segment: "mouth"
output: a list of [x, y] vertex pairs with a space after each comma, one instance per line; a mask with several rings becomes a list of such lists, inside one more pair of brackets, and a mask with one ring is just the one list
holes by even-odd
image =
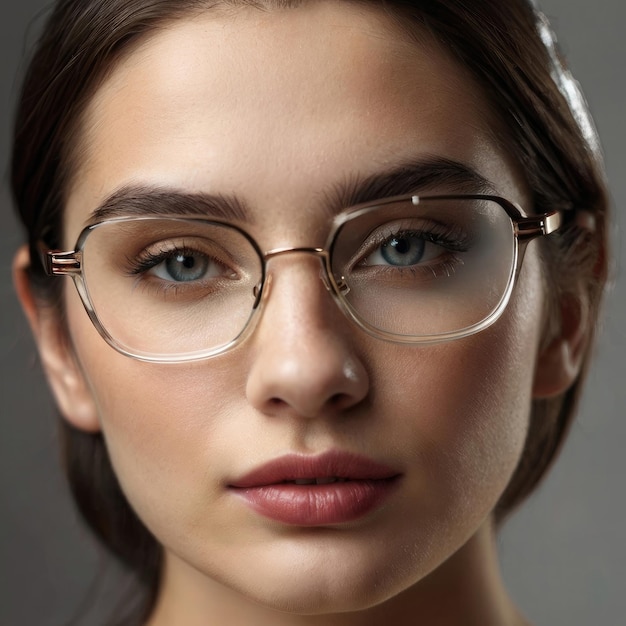
[[307, 485], [318, 484], [316, 485], [325, 484], [330, 484], [338, 482], [345, 482], [351, 479], [347, 478], [343, 478], [334, 476], [336, 477], [329, 477], [307, 478], [298, 479], [291, 481], [285, 481], [285, 484]]
[[391, 495], [400, 481], [401, 473], [395, 469], [359, 455], [337, 451], [331, 451], [318, 456], [288, 455], [273, 460], [238, 478], [228, 485], [229, 490], [254, 511], [262, 516], [281, 523], [300, 526], [315, 526], [340, 524], [356, 520], [381, 507]]

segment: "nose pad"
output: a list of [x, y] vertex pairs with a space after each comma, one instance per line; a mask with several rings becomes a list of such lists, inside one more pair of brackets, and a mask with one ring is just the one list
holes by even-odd
[[342, 275], [339, 280], [336, 280], [337, 290], [338, 288], [339, 294], [343, 296], [347, 295], [350, 291], [350, 289], [349, 285], [345, 282], [345, 279]]
[[[320, 277], [327, 291], [331, 292], [334, 291], [333, 287], [329, 280], [328, 273], [323, 261], [320, 257], [320, 261], [322, 262], [322, 267], [320, 270]], [[336, 289], [339, 294], [343, 296], [347, 295], [350, 291], [349, 285], [345, 281], [345, 279], [342, 275], [339, 279], [335, 278]]]
[[324, 268], [325, 267], [321, 267], [320, 270], [319, 275], [321, 279], [323, 284], [327, 291], [331, 291], [332, 288], [328, 280], [327, 273]]
[[266, 300], [269, 295], [271, 291], [271, 287], [273, 279], [271, 274], [267, 274], [265, 278], [263, 283], [259, 282], [253, 288], [253, 294], [255, 298], [255, 301], [253, 305], [253, 309], [256, 309], [258, 307], [262, 300]]
[[328, 257], [323, 258], [319, 257], [322, 267], [320, 271], [320, 277], [327, 290], [343, 296], [347, 295], [350, 291], [350, 288], [346, 281], [345, 277], [343, 275], [337, 276], [334, 272]]

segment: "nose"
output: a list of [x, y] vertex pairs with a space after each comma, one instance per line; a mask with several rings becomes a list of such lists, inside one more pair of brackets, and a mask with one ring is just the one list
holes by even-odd
[[310, 418], [341, 412], [358, 404], [368, 395], [369, 379], [363, 362], [355, 350], [352, 326], [339, 309], [320, 277], [320, 263], [324, 259], [301, 253], [297, 258], [281, 256], [268, 260], [268, 284], [261, 318], [252, 339], [255, 345], [254, 360], [249, 372], [246, 391], [249, 402], [260, 411], [269, 415], [293, 415]]

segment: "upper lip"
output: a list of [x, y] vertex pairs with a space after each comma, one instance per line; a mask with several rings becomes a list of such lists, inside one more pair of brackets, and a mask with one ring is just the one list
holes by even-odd
[[298, 480], [322, 478], [340, 478], [348, 480], [379, 480], [395, 478], [401, 474], [398, 470], [364, 456], [352, 453], [332, 450], [316, 456], [289, 454], [272, 460], [235, 479], [229, 483], [229, 487], [240, 488], [252, 488], [278, 484]]

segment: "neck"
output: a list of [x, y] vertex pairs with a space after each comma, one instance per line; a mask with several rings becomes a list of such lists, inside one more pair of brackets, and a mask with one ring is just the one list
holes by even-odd
[[388, 626], [413, 626], [418, 623], [448, 626], [523, 626], [528, 624], [517, 611], [504, 588], [499, 569], [492, 524], [488, 520], [467, 543], [431, 574], [403, 592], [376, 606], [358, 612], [315, 615], [302, 615], [280, 612], [253, 602], [228, 587], [208, 578], [170, 554], [166, 554], [162, 583], [155, 611], [146, 626], [164, 626], [175, 623], [179, 626], [208, 626], [225, 623], [235, 626], [245, 626], [252, 623], [256, 626]]

